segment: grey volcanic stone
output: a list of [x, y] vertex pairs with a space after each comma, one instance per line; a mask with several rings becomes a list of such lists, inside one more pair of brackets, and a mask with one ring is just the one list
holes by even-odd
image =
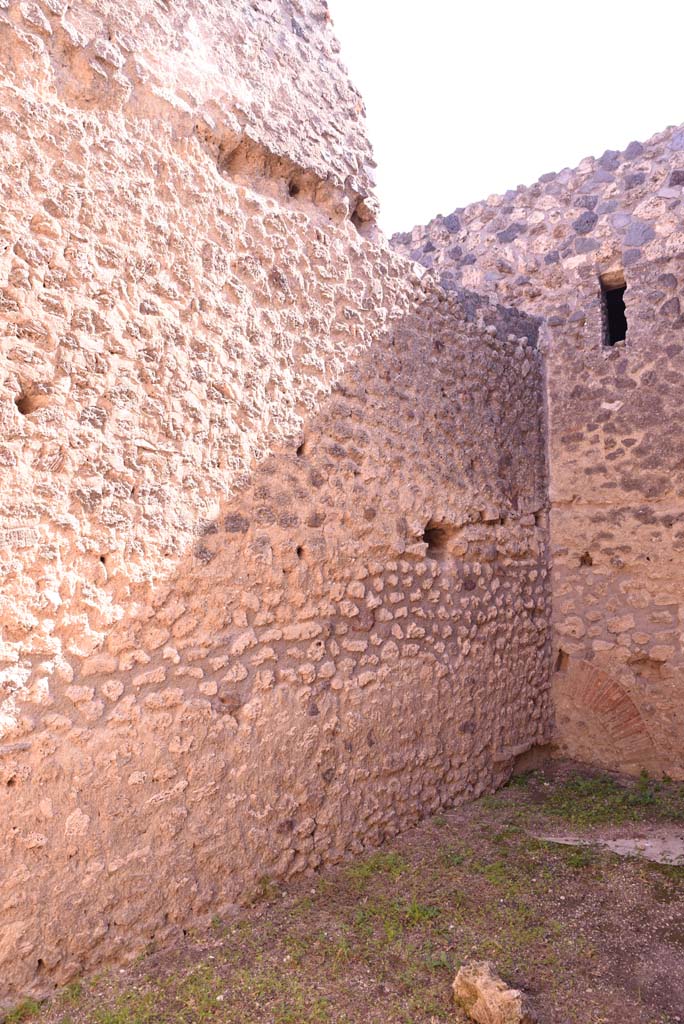
[[643, 145], [637, 141], [633, 141], [627, 147], [624, 154], [625, 158], [629, 160], [634, 159], [642, 154], [644, 150]]
[[598, 162], [600, 167], [609, 171], [615, 170], [619, 166], [620, 158], [620, 153], [617, 151], [613, 151], [607, 150], [601, 157]]
[[581, 214], [572, 224], [573, 229], [579, 234], [582, 235], [587, 234], [593, 230], [598, 220], [598, 218], [596, 214], [590, 211]]
[[677, 279], [675, 275], [670, 273], [666, 273], [658, 276], [658, 282], [665, 288], [674, 289], [677, 285]]
[[611, 219], [612, 227], [617, 231], [622, 231], [632, 222], [632, 218], [630, 214], [624, 213], [616, 213]]
[[629, 226], [625, 235], [625, 244], [629, 246], [639, 246], [647, 243], [655, 238], [655, 229], [650, 223], [642, 221], [634, 220]]
[[524, 233], [525, 229], [524, 225], [518, 223], [514, 223], [505, 229], [497, 234], [497, 238], [500, 242], [507, 243], [511, 242], [517, 238], [522, 233]]
[[661, 307], [660, 311], [664, 316], [679, 317], [680, 313], [680, 303], [679, 298], [675, 296], [664, 303]]

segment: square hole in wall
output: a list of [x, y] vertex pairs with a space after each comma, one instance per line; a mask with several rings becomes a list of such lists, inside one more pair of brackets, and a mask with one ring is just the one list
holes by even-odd
[[603, 342], [604, 346], [611, 347], [625, 339], [627, 332], [627, 321], [624, 297], [626, 289], [626, 282], [622, 272], [615, 272], [610, 274], [603, 275], [600, 280], [602, 296], [604, 333]]

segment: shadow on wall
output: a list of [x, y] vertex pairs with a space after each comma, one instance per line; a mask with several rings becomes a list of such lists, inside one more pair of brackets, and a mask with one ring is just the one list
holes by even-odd
[[0, 901], [5, 914], [0, 950], [1, 997], [29, 989], [43, 991], [105, 961], [132, 959], [149, 941], [168, 942], [183, 926], [220, 912], [252, 891], [262, 876], [281, 877], [317, 867], [377, 843], [437, 808], [491, 789], [505, 780], [518, 753], [549, 739], [548, 658], [549, 603], [546, 572], [545, 479], [540, 359], [533, 347], [468, 324], [456, 300], [428, 290], [392, 331], [352, 363], [288, 449], [266, 456], [245, 487], [209, 522], [163, 584], [133, 586], [128, 611], [97, 652], [77, 664], [70, 684], [54, 687], [40, 722], [2, 759], [0, 802], [10, 838], [0, 871]]

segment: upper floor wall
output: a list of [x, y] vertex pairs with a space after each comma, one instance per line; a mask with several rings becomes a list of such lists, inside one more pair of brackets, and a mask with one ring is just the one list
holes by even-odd
[[642, 263], [668, 259], [680, 253], [684, 242], [684, 126], [660, 132], [645, 143], [633, 142], [622, 152], [608, 151], [599, 158], [585, 158], [577, 168], [543, 176], [531, 186], [518, 188], [433, 219], [430, 223], [393, 237], [394, 246], [437, 273], [445, 286], [459, 286], [495, 296], [498, 300], [547, 319], [551, 326], [580, 323], [581, 315], [600, 305], [600, 275], [624, 273], [628, 288], [634, 267]]

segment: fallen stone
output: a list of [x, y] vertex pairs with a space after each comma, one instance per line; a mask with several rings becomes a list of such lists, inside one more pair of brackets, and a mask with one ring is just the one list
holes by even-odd
[[477, 1024], [535, 1024], [536, 1019], [533, 1014], [527, 998], [520, 990], [510, 988], [499, 976], [493, 963], [489, 961], [472, 961], [463, 965], [459, 970], [453, 984], [454, 995], [457, 1003]]

